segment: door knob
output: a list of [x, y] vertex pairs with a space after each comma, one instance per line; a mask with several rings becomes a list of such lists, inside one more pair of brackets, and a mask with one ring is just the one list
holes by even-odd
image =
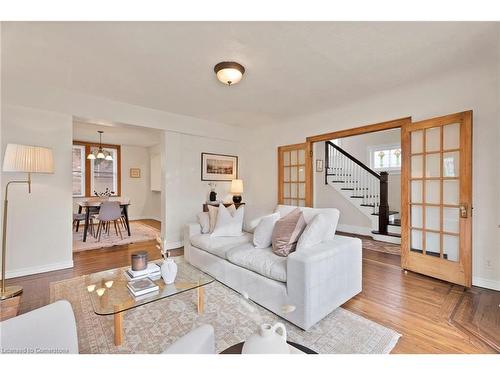
[[468, 213], [467, 204], [463, 203], [460, 206], [460, 217], [462, 218], [466, 218], [468, 217]]

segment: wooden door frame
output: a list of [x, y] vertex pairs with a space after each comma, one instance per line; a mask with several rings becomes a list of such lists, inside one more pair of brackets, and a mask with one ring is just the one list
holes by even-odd
[[[421, 254], [409, 254], [409, 251], [403, 251], [403, 245], [409, 248], [410, 240], [410, 194], [410, 160], [411, 156], [409, 152], [403, 153], [403, 159], [401, 175], [401, 268], [441, 279], [445, 278], [451, 282], [469, 287], [472, 285], [472, 131], [473, 110], [461, 112], [428, 119], [412, 123], [405, 127], [402, 133], [402, 146], [410, 151], [410, 133], [412, 129], [421, 128], [424, 122], [426, 129], [438, 126], [444, 123], [463, 123], [470, 128], [470, 137], [460, 135], [460, 167], [459, 204], [467, 203], [468, 217], [460, 220], [460, 235], [464, 237], [464, 247], [471, 249], [468, 253], [459, 249], [459, 263], [463, 268], [459, 271], [464, 275], [446, 273], [438, 263], [438, 259]], [[410, 256], [419, 258], [420, 264], [410, 264]], [[464, 156], [471, 156], [465, 164], [463, 159]], [[469, 199], [463, 199], [463, 195], [467, 195]], [[443, 141], [441, 130], [441, 144]], [[463, 284], [461, 279], [466, 280]]]
[[283, 172], [281, 156], [283, 152], [295, 149], [299, 147], [305, 147], [305, 174], [306, 178], [305, 191], [305, 207], [312, 207], [312, 184], [310, 180], [310, 177], [312, 173], [312, 164], [310, 164], [309, 159], [313, 159], [308, 156], [310, 152], [309, 145], [306, 141], [305, 143], [300, 143], [282, 146], [278, 146], [278, 204], [282, 204], [280, 202], [282, 196], [283, 190], [282, 182], [283, 180]]
[[[308, 191], [310, 192], [310, 203], [309, 207], [312, 207], [313, 201], [313, 187], [314, 189], [313, 181], [314, 177], [313, 164], [313, 147], [314, 143], [352, 136], [399, 128], [412, 123], [412, 118], [410, 116], [392, 120], [350, 128], [308, 137], [306, 139], [307, 146], [306, 147], [306, 166], [308, 166], [305, 173], [309, 173], [306, 179], [308, 187]], [[402, 136], [401, 138], [401, 146], [402, 144]]]

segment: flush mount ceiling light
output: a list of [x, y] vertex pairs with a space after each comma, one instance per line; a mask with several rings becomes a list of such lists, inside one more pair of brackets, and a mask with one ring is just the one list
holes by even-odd
[[229, 86], [238, 83], [242, 79], [245, 69], [242, 65], [236, 62], [221, 62], [214, 66], [214, 70], [216, 74], [219, 81]]
[[92, 151], [87, 155], [87, 159], [91, 160], [100, 159], [104, 159], [110, 161], [114, 160], [113, 159], [112, 155], [110, 153], [103, 149], [102, 144], [102, 137], [103, 131], [98, 131], [99, 135], [99, 146], [97, 150], [96, 151]]

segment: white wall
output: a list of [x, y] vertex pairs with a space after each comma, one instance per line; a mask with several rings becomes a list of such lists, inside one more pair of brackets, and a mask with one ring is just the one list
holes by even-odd
[[[171, 132], [165, 132], [166, 162], [166, 237], [169, 249], [181, 246], [182, 242], [182, 230], [185, 223], [196, 221], [196, 214], [202, 211], [202, 205], [207, 199], [210, 189], [207, 181], [201, 181], [201, 153], [205, 152], [226, 154], [239, 156], [239, 178], [246, 179], [242, 173], [241, 150], [241, 145], [236, 142], [201, 137]], [[217, 197], [231, 202], [232, 196], [229, 192], [230, 188], [230, 182], [217, 182]], [[243, 201], [247, 202], [244, 193]]]
[[466, 70], [451, 72], [446, 75], [431, 77], [426, 81], [420, 81], [409, 87], [401, 87], [389, 92], [385, 92], [338, 108], [295, 119], [285, 124], [280, 124], [268, 129], [255, 129], [254, 142], [247, 142], [251, 147], [248, 151], [255, 163], [250, 164], [246, 173], [252, 177], [252, 183], [247, 185], [247, 197], [251, 200], [257, 200], [262, 203], [262, 208], [251, 213], [269, 212], [277, 202], [277, 175], [276, 146], [303, 142], [307, 136], [369, 124], [408, 116], [412, 116], [416, 121], [471, 109], [474, 111], [473, 168], [473, 284], [493, 288], [500, 289], [500, 267], [499, 212], [493, 208], [499, 206], [499, 137], [500, 116], [499, 109], [499, 61], [487, 61], [478, 57], [477, 64]]
[[[131, 203], [129, 207], [129, 216], [131, 220], [144, 219], [152, 219], [161, 220], [161, 210], [159, 198], [162, 192], [155, 192], [151, 191], [150, 182], [150, 155], [149, 148], [137, 146], [133, 146], [121, 145], [121, 165], [122, 187], [121, 195], [130, 199]], [[141, 168], [141, 178], [130, 178], [130, 168]]]
[[[9, 189], [9, 213], [7, 235], [7, 278], [57, 269], [72, 267], [72, 238], [71, 234], [72, 204], [71, 191], [72, 187], [71, 172], [72, 116], [3, 104], [2, 109], [2, 149], [4, 150], [7, 143], [17, 143], [43, 146], [52, 148], [55, 164], [55, 174], [36, 174], [32, 176], [32, 193], [28, 194], [27, 185], [12, 185]], [[25, 174], [11, 173], [2, 173], [3, 191], [5, 191], [5, 183], [10, 180], [27, 178]]]

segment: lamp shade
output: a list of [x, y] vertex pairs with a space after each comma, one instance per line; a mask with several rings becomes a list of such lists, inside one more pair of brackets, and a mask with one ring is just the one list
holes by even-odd
[[233, 194], [239, 194], [243, 193], [243, 181], [239, 179], [234, 179], [236, 180], [232, 180], [231, 185], [231, 191], [229, 191]]
[[39, 173], [54, 173], [54, 166], [52, 149], [43, 147], [26, 145], [12, 144], [8, 144], [6, 148], [3, 165], [3, 172], [16, 172]]

